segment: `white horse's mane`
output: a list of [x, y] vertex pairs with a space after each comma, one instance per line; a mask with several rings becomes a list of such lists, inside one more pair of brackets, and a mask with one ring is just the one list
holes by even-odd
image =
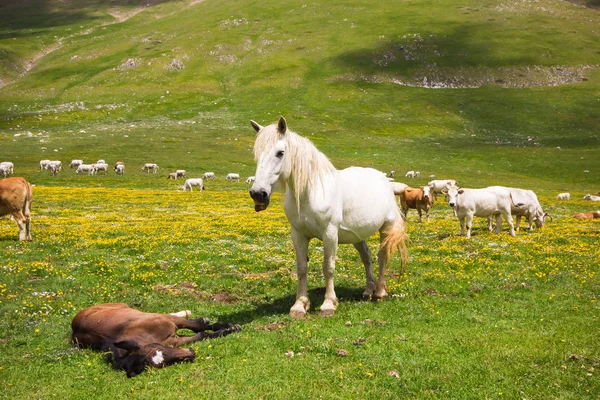
[[[285, 134], [287, 143], [284, 170], [289, 172], [289, 177], [287, 183], [295, 194], [295, 198], [298, 205], [303, 194], [307, 191], [313, 190], [318, 184], [322, 184], [324, 175], [335, 173], [336, 169], [324, 153], [319, 151], [311, 141], [287, 129], [285, 133], [280, 132], [277, 124], [272, 124], [262, 128], [258, 134], [255, 142], [254, 149], [255, 160], [258, 161], [259, 157], [265, 152], [270, 151], [279, 139], [280, 140]], [[280, 189], [286, 190], [285, 183]]]

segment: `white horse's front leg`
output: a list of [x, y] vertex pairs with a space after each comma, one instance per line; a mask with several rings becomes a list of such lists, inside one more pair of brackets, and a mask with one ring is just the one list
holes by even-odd
[[291, 234], [296, 256], [296, 260], [298, 280], [298, 284], [296, 302], [290, 310], [290, 316], [294, 318], [300, 318], [304, 317], [310, 306], [310, 302], [308, 297], [307, 284], [308, 262], [308, 251], [309, 239], [292, 227], [291, 230]]
[[320, 309], [320, 316], [328, 316], [333, 315], [338, 305], [338, 301], [335, 293], [334, 284], [335, 259], [337, 250], [338, 240], [336, 227], [330, 227], [325, 233], [323, 240], [324, 250], [324, 257], [322, 269], [325, 280], [325, 299]]
[[375, 282], [373, 274], [372, 261], [371, 256], [371, 252], [366, 242], [365, 241], [353, 244], [353, 245], [359, 253], [365, 269], [366, 283], [366, 288], [362, 295], [364, 299], [372, 296], [374, 292], [375, 286]]

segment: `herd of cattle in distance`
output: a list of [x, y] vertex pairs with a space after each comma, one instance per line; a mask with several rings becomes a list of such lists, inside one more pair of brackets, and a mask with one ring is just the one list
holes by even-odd
[[[404, 183], [394, 181], [395, 171], [391, 171], [387, 176], [395, 195], [399, 198], [402, 215], [406, 221], [409, 208], [417, 210], [421, 223], [423, 210], [428, 221], [430, 209], [440, 193], [446, 196], [448, 205], [452, 207], [455, 215], [459, 221], [462, 235], [470, 239], [473, 216], [487, 218], [489, 231], [493, 231], [493, 219], [496, 220], [496, 234], [501, 232], [502, 216], [506, 221], [509, 227], [511, 236], [516, 236], [515, 231], [519, 230], [521, 220], [524, 216], [528, 222], [528, 229], [533, 231], [533, 224], [540, 230], [544, 225], [546, 219], [553, 219], [548, 213], [544, 212], [535, 193], [531, 190], [498, 186], [476, 189], [459, 188], [456, 180], [431, 180], [427, 185], [413, 188]], [[600, 211], [592, 211], [573, 215], [578, 219], [591, 219], [600, 218]], [[600, 196], [586, 194], [582, 199], [600, 202]], [[570, 200], [570, 193], [559, 193], [555, 199], [559, 200]], [[408, 171], [404, 177], [412, 178], [420, 176], [419, 171]], [[513, 224], [513, 216], [516, 216], [516, 224]]]
[[[445, 196], [460, 224], [461, 234], [470, 239], [473, 217], [483, 217], [488, 219], [488, 230], [492, 232], [494, 218], [496, 223], [496, 234], [501, 232], [502, 216], [506, 220], [512, 236], [519, 230], [522, 217], [527, 218], [529, 230], [533, 230], [534, 223], [538, 229], [543, 227], [546, 219], [551, 219], [550, 215], [543, 211], [536, 194], [531, 190], [498, 186], [476, 189], [459, 188], [456, 180], [432, 180], [426, 185], [414, 188], [394, 180], [395, 170], [386, 175], [395, 194], [399, 199], [402, 216], [406, 220], [409, 208], [417, 210], [421, 223], [423, 210], [428, 221], [431, 208], [440, 193]], [[30, 240], [29, 215], [31, 200], [31, 185], [23, 178], [11, 178], [0, 181], [0, 216], [11, 215], [20, 227], [20, 240]], [[186, 171], [181, 169], [167, 175], [167, 179], [185, 178], [184, 184], [177, 190], [192, 191], [194, 186], [204, 191], [204, 180], [216, 180], [215, 172], [205, 172], [201, 178], [186, 178]], [[84, 173], [94, 175], [100, 172], [108, 174], [109, 166], [103, 159], [91, 164], [84, 164], [82, 160], [72, 160], [69, 165], [77, 174]], [[61, 160], [41, 160], [39, 164], [40, 171], [49, 170], [54, 176], [63, 169]], [[14, 173], [14, 163], [5, 161], [0, 163], [0, 176], [6, 178]], [[573, 215], [578, 219], [593, 219], [600, 218], [600, 211], [590, 211]], [[157, 174], [159, 167], [154, 163], [145, 163], [140, 170]], [[119, 161], [112, 167], [115, 173], [122, 176], [125, 172], [125, 164]], [[586, 194], [583, 199], [600, 203], [600, 191], [597, 195]], [[230, 173], [224, 178], [229, 181], [240, 182], [240, 174]], [[405, 178], [415, 178], [420, 176], [420, 171], [407, 171]], [[556, 200], [570, 200], [570, 193], [561, 193], [556, 196]], [[254, 182], [254, 175], [246, 178], [246, 183], [250, 184]], [[517, 218], [513, 225], [513, 216]]]

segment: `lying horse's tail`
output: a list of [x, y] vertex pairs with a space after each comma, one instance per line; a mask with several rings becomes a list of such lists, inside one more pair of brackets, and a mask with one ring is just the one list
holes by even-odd
[[405, 231], [404, 221], [398, 210], [394, 223], [385, 228], [382, 233], [384, 238], [381, 242], [379, 251], [383, 251], [389, 261], [395, 249], [397, 249], [401, 260], [401, 273], [404, 274], [408, 260], [408, 253], [406, 243], [408, 237]]

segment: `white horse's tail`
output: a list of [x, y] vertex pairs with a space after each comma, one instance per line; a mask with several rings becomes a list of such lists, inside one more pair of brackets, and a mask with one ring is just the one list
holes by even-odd
[[380, 245], [380, 251], [384, 250], [388, 260], [388, 262], [396, 248], [400, 256], [401, 264], [401, 273], [404, 274], [406, 269], [406, 265], [408, 261], [408, 253], [406, 243], [408, 237], [405, 231], [404, 221], [398, 210], [396, 219], [393, 224], [387, 227], [384, 231], [385, 238]]

